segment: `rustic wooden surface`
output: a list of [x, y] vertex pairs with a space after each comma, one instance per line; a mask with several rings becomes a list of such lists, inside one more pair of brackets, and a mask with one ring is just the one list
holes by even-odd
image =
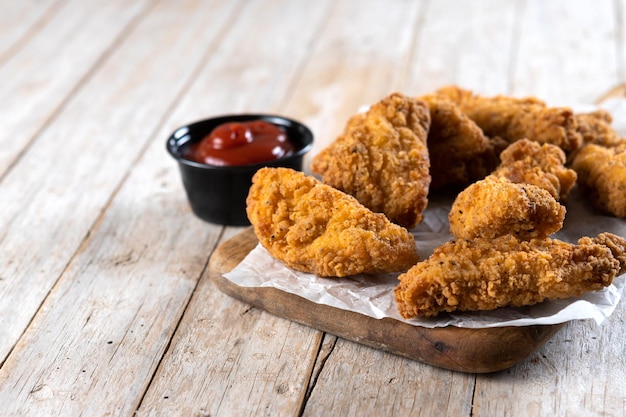
[[209, 278], [208, 265], [214, 250], [242, 229], [209, 224], [196, 219], [188, 208], [176, 166], [165, 151], [166, 136], [183, 123], [222, 113], [252, 111], [281, 113], [301, 120], [310, 126], [318, 139], [308, 159], [335, 137], [351, 113], [393, 91], [419, 95], [452, 82], [485, 94], [535, 95], [555, 104], [591, 103], [615, 86], [626, 82], [626, 1], [490, 0], [353, 1], [221, 0], [0, 0], [0, 259], [0, 414], [8, 416], [173, 416], [214, 416], [441, 415], [466, 416], [527, 415], [616, 416], [626, 414], [626, 308], [622, 302], [607, 323], [571, 322], [528, 359], [505, 371], [478, 375], [445, 370], [345, 340], [266, 313], [221, 293]]
[[223, 275], [233, 270], [259, 242], [251, 226], [221, 244], [211, 256], [208, 272], [210, 278], [221, 291], [246, 303], [282, 318], [288, 319], [351, 341], [440, 367], [461, 372], [484, 373], [502, 371], [519, 363], [537, 350], [562, 328], [563, 324], [544, 326], [518, 326], [478, 329], [461, 328], [453, 326], [431, 329], [412, 325], [388, 318], [379, 319], [306, 300], [296, 295], [273, 288], [242, 287], [235, 284]]

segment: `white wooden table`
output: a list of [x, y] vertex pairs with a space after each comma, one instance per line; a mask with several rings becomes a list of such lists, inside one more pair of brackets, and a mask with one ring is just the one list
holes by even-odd
[[187, 204], [176, 165], [165, 151], [165, 139], [178, 125], [213, 115], [236, 112], [273, 112], [305, 121], [315, 133], [316, 144], [308, 159], [333, 139], [360, 105], [373, 103], [394, 90], [417, 96], [452, 83], [486, 94], [535, 95], [553, 104], [590, 103], [614, 85], [626, 81], [626, 1], [488, 0], [478, 1], [338, 0], [203, 0], [0, 0], [0, 351], [0, 413], [4, 416], [314, 416], [345, 415], [400, 416], [618, 416], [626, 414], [626, 308], [623, 302], [604, 326], [584, 321], [570, 323], [534, 355], [508, 371], [477, 375], [440, 369], [350, 342], [256, 310], [219, 292], [205, 272], [213, 250], [242, 229], [209, 224], [194, 217]]

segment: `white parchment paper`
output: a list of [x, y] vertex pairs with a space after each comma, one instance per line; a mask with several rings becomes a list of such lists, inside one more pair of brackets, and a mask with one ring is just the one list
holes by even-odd
[[[450, 314], [441, 314], [435, 318], [405, 320], [398, 313], [393, 294], [399, 274], [372, 275], [360, 275], [347, 278], [323, 278], [289, 269], [270, 255], [261, 245], [257, 245], [235, 269], [224, 276], [235, 284], [244, 287], [271, 287], [295, 294], [314, 302], [356, 312], [378, 319], [386, 317], [428, 328], [451, 326], [475, 328], [556, 324], [574, 320], [592, 319], [599, 325], [613, 313], [622, 295], [626, 277], [622, 276], [616, 278], [612, 285], [600, 291], [590, 292], [580, 297], [564, 300], [548, 301], [532, 306], [520, 308], [502, 308], [490, 311]], [[584, 195], [575, 187], [568, 197], [566, 218], [563, 229], [552, 237], [574, 243], [582, 236], [593, 236], [606, 231], [626, 237], [626, 221], [598, 213], [587, 203]], [[452, 239], [447, 218], [454, 195], [436, 194], [430, 197], [423, 222], [413, 230], [421, 261], [432, 254], [434, 248]], [[615, 127], [622, 136], [626, 136], [626, 100], [608, 100], [603, 106], [613, 114]]]

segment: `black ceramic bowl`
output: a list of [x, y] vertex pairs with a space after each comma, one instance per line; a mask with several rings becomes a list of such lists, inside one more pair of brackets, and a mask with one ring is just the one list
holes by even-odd
[[[312, 148], [313, 135], [309, 128], [298, 122], [281, 116], [262, 114], [241, 114], [239, 115], [227, 115], [203, 120], [181, 127], [174, 131], [168, 139], [166, 147], [169, 153], [177, 160], [188, 199], [193, 212], [201, 219], [211, 222], [225, 225], [242, 226], [250, 224], [246, 212], [246, 200], [254, 172], [263, 167], [286, 167], [302, 171], [303, 156]], [[192, 161], [184, 157], [186, 148], [193, 143], [199, 142], [215, 128], [223, 123], [248, 121], [262, 120], [284, 128], [289, 139], [296, 146], [296, 151], [288, 156], [267, 162], [235, 166], [215, 166]]]

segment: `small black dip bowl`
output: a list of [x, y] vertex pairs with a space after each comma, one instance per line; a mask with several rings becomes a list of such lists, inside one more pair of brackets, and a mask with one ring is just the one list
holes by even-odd
[[[250, 225], [246, 212], [246, 200], [254, 173], [262, 167], [286, 167], [301, 171], [304, 155], [312, 148], [313, 135], [309, 128], [298, 122], [278, 115], [258, 114], [241, 114], [237, 115], [227, 115], [198, 121], [176, 129], [167, 140], [167, 150], [173, 158], [177, 160], [188, 199], [193, 212], [200, 218], [209, 222], [225, 225], [241, 226]], [[200, 141], [218, 126], [224, 123], [249, 121], [260, 120], [274, 124], [284, 129], [289, 139], [296, 146], [296, 151], [288, 156], [265, 162], [246, 165], [230, 166], [220, 166], [204, 164], [185, 158], [185, 152], [188, 146]]]

